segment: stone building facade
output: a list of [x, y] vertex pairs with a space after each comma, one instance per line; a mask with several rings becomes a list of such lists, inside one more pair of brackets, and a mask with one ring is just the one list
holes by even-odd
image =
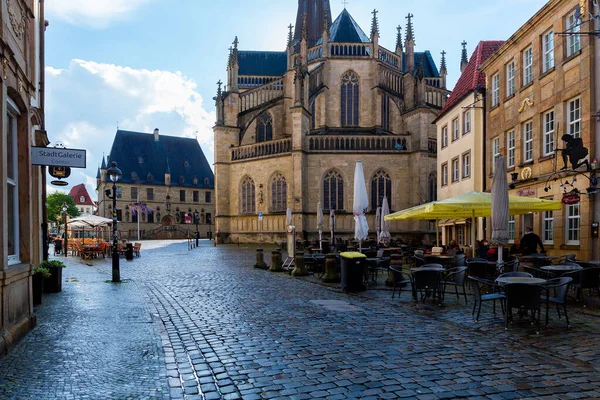
[[118, 130], [109, 155], [97, 172], [98, 212], [100, 216], [112, 219], [112, 199], [107, 196], [113, 185], [108, 173], [112, 161], [117, 162], [118, 168], [122, 170], [122, 177], [117, 183], [117, 208], [118, 228], [121, 238], [137, 239], [139, 225], [140, 239], [194, 237], [197, 228], [200, 238], [209, 238], [213, 237], [215, 207], [214, 190], [214, 175], [196, 139], [162, 135], [157, 128], [152, 134]]
[[497, 154], [504, 154], [508, 169], [508, 180], [512, 187], [510, 194], [560, 200], [565, 203], [561, 211], [511, 217], [509, 228], [513, 239], [521, 238], [526, 226], [532, 226], [542, 239], [549, 254], [574, 253], [580, 259], [587, 260], [598, 256], [598, 238], [592, 237], [591, 226], [595, 220], [594, 211], [598, 206], [595, 193], [597, 164], [597, 99], [595, 93], [598, 78], [595, 70], [596, 38], [586, 33], [598, 28], [588, 19], [593, 2], [582, 0], [551, 0], [525, 24], [492, 56], [480, 68], [487, 75], [486, 100], [488, 136], [486, 155], [487, 181], [491, 185], [492, 161]]
[[[220, 85], [216, 96], [217, 120], [215, 127], [216, 224], [219, 241], [258, 241], [261, 235], [266, 241], [278, 241], [286, 236], [286, 208], [291, 209], [297, 233], [302, 239], [316, 239], [318, 230], [316, 218], [318, 202], [322, 203], [325, 213], [335, 209], [335, 230], [338, 237], [352, 238], [354, 227], [352, 208], [355, 161], [362, 161], [370, 200], [367, 216], [373, 233], [375, 212], [385, 195], [392, 210], [400, 210], [434, 199], [436, 189], [436, 132], [433, 123], [450, 93], [445, 89], [446, 70], [438, 71], [429, 51], [415, 53], [415, 38], [411, 13], [407, 18], [406, 35], [404, 40], [399, 26], [394, 51], [380, 46], [378, 21], [374, 11], [370, 36], [365, 34], [345, 8], [333, 22], [328, 0], [299, 0], [295, 32], [290, 24], [287, 49], [281, 52], [239, 51], [237, 36], [229, 53], [227, 85], [223, 91]], [[434, 229], [426, 222], [392, 222], [392, 237], [419, 240]], [[263, 215], [262, 225], [257, 221], [259, 212]], [[323, 229], [329, 232], [327, 217]]]
[[45, 146], [49, 144], [44, 125], [44, 36], [45, 26], [43, 0], [11, 0], [2, 3], [1, 11], [0, 58], [1, 62], [0, 79], [2, 83], [0, 93], [0, 125], [2, 129], [0, 144], [0, 184], [2, 195], [0, 199], [0, 227], [3, 233], [0, 237], [0, 296], [2, 303], [0, 310], [0, 354], [6, 352], [18, 339], [35, 326], [35, 318], [32, 297], [32, 271], [42, 260], [44, 253], [44, 235], [41, 228], [44, 223], [45, 167], [31, 165], [31, 146]]
[[[461, 75], [442, 111], [436, 120], [438, 152], [437, 160], [438, 180], [438, 200], [448, 199], [472, 191], [485, 191], [487, 182], [485, 164], [486, 133], [485, 128], [485, 75], [479, 69], [483, 62], [493, 54], [504, 42], [500, 41], [481, 41], [476, 47], [468, 61], [467, 58], [466, 42], [463, 42], [461, 65]], [[484, 218], [478, 218], [474, 221], [462, 218], [439, 221], [443, 244], [448, 244], [452, 239], [461, 245], [471, 245], [472, 229], [476, 230], [475, 239], [484, 239]]]

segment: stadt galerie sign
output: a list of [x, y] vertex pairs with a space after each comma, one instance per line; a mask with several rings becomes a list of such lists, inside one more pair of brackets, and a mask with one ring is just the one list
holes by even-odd
[[37, 147], [32, 147], [31, 150], [32, 165], [37, 165], [61, 167], [82, 168], [86, 168], [86, 150], [59, 148]]

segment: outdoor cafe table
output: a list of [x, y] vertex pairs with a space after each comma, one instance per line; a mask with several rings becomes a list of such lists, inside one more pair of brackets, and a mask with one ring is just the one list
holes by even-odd
[[552, 260], [559, 258], [559, 257], [552, 256], [532, 255], [525, 255], [527, 256], [522, 256], [518, 257], [520, 262], [530, 263], [531, 264], [535, 267], [541, 267], [550, 264]]
[[502, 284], [514, 284], [512, 283], [527, 284], [539, 285], [547, 283], [545, 279], [529, 277], [498, 277], [496, 280], [497, 283]]
[[541, 270], [546, 271], [553, 274], [554, 275], [562, 275], [563, 273], [582, 270], [584, 268], [580, 266], [572, 264], [573, 265], [562, 264], [558, 264], [556, 265], [552, 265], [544, 266], [540, 268]]
[[415, 272], [416, 271], [436, 271], [441, 273], [445, 271], [446, 270], [442, 267], [443, 268], [437, 267], [422, 267], [418, 268], [411, 268], [411, 271]]
[[452, 267], [454, 262], [455, 256], [447, 255], [425, 255], [426, 259], [429, 258], [434, 258], [438, 260], [439, 261], [438, 263], [443, 265], [447, 268], [451, 268]]

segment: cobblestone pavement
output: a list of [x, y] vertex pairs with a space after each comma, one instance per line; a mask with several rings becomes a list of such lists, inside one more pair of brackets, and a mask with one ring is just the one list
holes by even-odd
[[552, 311], [550, 325], [537, 336], [529, 324], [518, 320], [505, 332], [500, 311], [496, 317], [487, 303], [478, 324], [471, 318], [471, 298], [468, 305], [447, 294], [445, 306], [413, 305], [406, 293], [392, 301], [389, 290], [369, 290], [356, 295], [341, 293], [337, 286], [318, 284], [313, 276], [301, 279], [252, 268], [254, 250], [235, 246], [212, 247], [205, 241], [200, 248], [188, 252], [185, 242], [144, 242], [142, 256], [131, 262], [121, 261], [121, 277], [129, 280], [119, 286], [103, 282], [110, 278], [110, 260], [95, 260], [65, 269], [63, 293], [44, 297], [44, 305], [37, 310], [38, 326], [10, 354], [0, 360], [0, 394], [2, 398], [76, 398], [277, 399], [415, 398], [420, 399], [453, 398], [511, 399], [516, 398], [600, 398], [599, 350], [600, 317], [578, 306], [570, 308], [571, 330]]

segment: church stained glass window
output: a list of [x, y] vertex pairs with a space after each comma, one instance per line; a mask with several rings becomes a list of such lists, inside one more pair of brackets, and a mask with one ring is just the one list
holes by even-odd
[[250, 177], [246, 177], [242, 182], [241, 189], [241, 214], [255, 214], [255, 186], [254, 182]]
[[371, 199], [370, 203], [372, 208], [375, 209], [382, 205], [383, 200], [384, 196], [388, 198], [388, 203], [391, 196], [391, 179], [388, 173], [382, 170], [378, 170], [375, 174], [371, 182]]
[[344, 184], [342, 176], [338, 172], [334, 171], [329, 171], [325, 176], [323, 183], [324, 193], [323, 191], [324, 199], [324, 210], [344, 210]]
[[278, 173], [273, 178], [271, 185], [271, 208], [273, 212], [281, 212], [286, 211], [287, 205], [287, 185], [285, 177], [282, 174]]
[[343, 75], [341, 85], [341, 126], [358, 126], [359, 122], [359, 80], [357, 75], [353, 71], [348, 71]]
[[263, 113], [260, 117], [258, 122], [257, 135], [257, 142], [263, 142], [272, 140], [272, 133], [273, 129], [272, 127], [273, 123], [271, 115], [268, 113]]

